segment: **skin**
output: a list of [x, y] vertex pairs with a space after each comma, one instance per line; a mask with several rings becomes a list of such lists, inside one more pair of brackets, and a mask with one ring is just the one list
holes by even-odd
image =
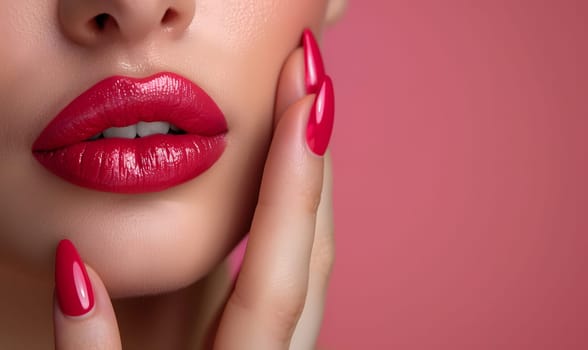
[[[121, 336], [126, 349], [199, 348], [206, 342], [220, 349], [282, 349], [307, 349], [316, 340], [333, 253], [329, 161], [311, 153], [305, 143], [304, 130], [314, 97], [304, 93], [304, 64], [299, 42], [304, 27], [319, 35], [325, 25], [341, 15], [344, 0], [246, 0], [242, 1], [192, 0], [89, 0], [15, 1], [0, 0], [3, 10], [0, 14], [0, 158], [5, 170], [0, 173], [0, 309], [7, 310], [0, 315], [0, 348], [45, 348], [54, 341], [50, 325], [53, 320], [57, 349], [84, 349], [99, 338], [104, 349], [119, 348]], [[98, 81], [112, 75], [142, 77], [163, 71], [176, 72], [196, 82], [215, 100], [225, 114], [229, 129], [226, 152], [210, 170], [192, 181], [158, 193], [127, 195], [98, 192], [74, 186], [50, 174], [36, 162], [29, 149], [48, 122], [70, 101]], [[89, 315], [76, 320], [62, 315], [52, 301], [54, 249], [62, 238], [72, 239], [88, 267], [96, 297], [96, 307]], [[251, 236], [242, 271], [233, 292], [221, 262], [248, 230]], [[112, 16], [102, 32], [93, 31], [87, 24], [101, 12]], [[170, 6], [178, 15], [160, 21]], [[110, 297], [118, 299], [111, 308]]]

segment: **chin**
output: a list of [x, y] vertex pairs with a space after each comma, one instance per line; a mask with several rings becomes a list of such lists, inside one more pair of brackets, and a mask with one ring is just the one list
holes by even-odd
[[181, 209], [162, 206], [157, 215], [149, 214], [128, 217], [108, 227], [108, 232], [95, 232], [76, 237], [69, 237], [76, 245], [84, 261], [99, 274], [112, 297], [117, 298], [164, 293], [174, 291], [190, 285], [204, 278], [222, 262], [247, 231], [246, 226], [236, 227], [222, 224], [228, 220], [199, 220], [193, 216], [183, 216], [188, 208]]

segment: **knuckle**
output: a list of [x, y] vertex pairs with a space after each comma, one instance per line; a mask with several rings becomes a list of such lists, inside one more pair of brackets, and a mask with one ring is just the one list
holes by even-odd
[[304, 212], [312, 215], [316, 215], [321, 201], [321, 195], [320, 191], [312, 190], [302, 191], [301, 190], [300, 195], [301, 196], [300, 201], [301, 205]]
[[233, 308], [241, 310], [252, 310], [254, 304], [253, 300], [244, 293], [243, 288], [242, 289], [238, 282], [232, 293], [228, 301], [228, 305]]
[[291, 338], [305, 306], [307, 286], [294, 285], [284, 281], [284, 283], [277, 283], [269, 288], [254, 294], [250, 295], [245, 291], [240, 288], [236, 287], [228, 301], [228, 307], [240, 309], [240, 310], [252, 315], [263, 324], [271, 331], [272, 336], [278, 340], [287, 344]]
[[299, 214], [312, 216], [316, 216], [321, 202], [321, 192], [311, 189], [300, 189], [300, 190], [292, 192], [289, 196], [283, 195], [277, 197], [269, 196], [260, 196], [257, 203], [256, 211], [263, 211], [274, 212], [283, 208], [289, 208]]

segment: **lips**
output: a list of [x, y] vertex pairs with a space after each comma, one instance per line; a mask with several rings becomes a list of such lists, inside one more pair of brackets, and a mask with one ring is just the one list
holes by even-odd
[[[95, 190], [119, 193], [141, 193], [161, 191], [193, 179], [211, 167], [220, 157], [225, 149], [226, 121], [220, 109], [206, 92], [185, 78], [171, 73], [161, 73], [147, 78], [111, 77], [98, 83], [83, 93], [62, 110], [49, 124], [34, 143], [32, 148], [34, 156], [45, 168], [68, 182]], [[143, 122], [165, 122], [174, 126], [174, 134], [155, 134], [138, 138], [95, 138], [101, 134], [112, 135], [112, 128], [125, 127], [137, 124], [148, 125]]]

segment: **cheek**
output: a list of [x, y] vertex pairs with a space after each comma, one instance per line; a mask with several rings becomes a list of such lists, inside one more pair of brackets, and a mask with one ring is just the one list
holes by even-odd
[[305, 27], [310, 26], [317, 30], [321, 28], [315, 27], [322, 23], [325, 15], [327, 0], [229, 0], [225, 1], [209, 0], [200, 0], [197, 4], [196, 16], [192, 24], [193, 28], [200, 32], [207, 31], [217, 34], [216, 39], [230, 47], [236, 48], [240, 50], [247, 49], [250, 44], [264, 38], [287, 36], [300, 31]]
[[[211, 70], [216, 72], [210, 85], [218, 88], [216, 96], [229, 116], [235, 134], [251, 139], [268, 139], [271, 125], [275, 93], [281, 69], [288, 56], [300, 43], [302, 31], [310, 26], [315, 32], [320, 33], [327, 4], [326, 0], [262, 0], [221, 1], [210, 0], [200, 2], [201, 6], [193, 23], [193, 31], [202, 38], [194, 40], [210, 43], [216, 54], [204, 54], [209, 60], [201, 62], [203, 67], [215, 67]], [[193, 55], [193, 61], [202, 61], [203, 57], [196, 48]]]

